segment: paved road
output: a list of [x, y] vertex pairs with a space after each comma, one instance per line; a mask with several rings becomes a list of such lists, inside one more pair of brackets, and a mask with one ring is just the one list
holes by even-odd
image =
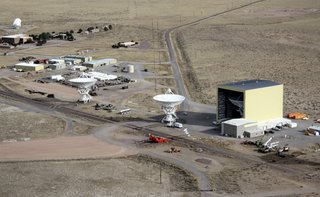
[[178, 90], [179, 94], [180, 94], [186, 97], [186, 99], [181, 105], [180, 109], [183, 111], [198, 110], [196, 111], [208, 110], [208, 107], [213, 110], [213, 107], [208, 105], [199, 105], [194, 102], [191, 102], [190, 95], [189, 97], [188, 91], [185, 86], [177, 60], [175, 51], [171, 36], [171, 33], [180, 28], [189, 26], [197, 24], [206, 20], [211, 19], [215, 17], [241, 9], [261, 2], [266, 1], [267, 0], [259, 0], [250, 3], [233, 8], [225, 11], [214, 14], [183, 24], [173, 27], [165, 31], [164, 35], [168, 50], [170, 62], [172, 66], [174, 75]]

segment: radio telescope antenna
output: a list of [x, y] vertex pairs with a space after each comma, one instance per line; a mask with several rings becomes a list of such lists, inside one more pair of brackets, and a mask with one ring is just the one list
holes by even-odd
[[93, 98], [89, 95], [90, 87], [93, 86], [96, 82], [97, 80], [93, 78], [74, 78], [69, 80], [73, 85], [77, 86], [80, 97], [78, 101], [81, 102], [86, 103], [91, 101], [92, 99]]
[[14, 29], [20, 29], [21, 25], [21, 21], [22, 22], [20, 18], [16, 18], [13, 23], [12, 26]]
[[177, 115], [175, 113], [177, 108], [176, 107], [182, 103], [185, 99], [185, 97], [180, 95], [173, 94], [173, 92], [169, 89], [168, 89], [165, 94], [163, 94], [157, 95], [153, 97], [154, 101], [155, 101], [160, 105], [162, 110], [164, 111], [165, 115], [161, 121], [163, 123], [168, 123], [168, 126], [172, 126], [174, 122], [178, 119]]
[[243, 101], [240, 96], [237, 98], [229, 98], [229, 101], [234, 105], [238, 107], [238, 110], [237, 111], [241, 114], [239, 115], [243, 116]]

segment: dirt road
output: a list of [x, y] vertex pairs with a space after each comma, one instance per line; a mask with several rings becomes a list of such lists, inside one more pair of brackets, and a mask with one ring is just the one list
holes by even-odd
[[63, 137], [52, 138], [52, 139], [35, 140], [23, 142], [14, 142], [0, 143], [0, 160], [5, 161], [46, 160], [73, 159], [92, 158], [118, 156], [125, 155], [123, 154], [127, 153], [125, 148], [115, 145], [108, 144], [99, 140], [90, 134], [89, 136]]

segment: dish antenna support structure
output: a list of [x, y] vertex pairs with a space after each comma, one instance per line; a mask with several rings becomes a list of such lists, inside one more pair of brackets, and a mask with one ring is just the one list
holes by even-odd
[[73, 85], [77, 86], [79, 94], [80, 94], [80, 98], [77, 100], [80, 102], [86, 103], [91, 101], [92, 99], [92, 98], [89, 93], [90, 90], [93, 85], [95, 85], [95, 84], [97, 80], [93, 78], [74, 78], [69, 80]]
[[163, 123], [167, 122], [168, 126], [172, 126], [178, 118], [175, 112], [176, 112], [177, 106], [181, 104], [185, 99], [185, 97], [180, 95], [173, 94], [173, 92], [169, 89], [168, 89], [165, 94], [162, 94], [154, 96], [153, 99], [155, 101], [160, 105], [165, 114], [165, 118], [164, 116], [161, 121]]

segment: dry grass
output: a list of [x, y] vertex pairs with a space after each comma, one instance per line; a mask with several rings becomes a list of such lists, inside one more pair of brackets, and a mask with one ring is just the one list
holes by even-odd
[[179, 48], [180, 61], [190, 93], [195, 100], [213, 105], [216, 100], [216, 88], [218, 84], [247, 79], [269, 79], [285, 84], [285, 112], [298, 111], [306, 112], [315, 116], [319, 115], [320, 96], [317, 92], [317, 85], [320, 81], [318, 75], [320, 71], [319, 46], [320, 38], [319, 34], [320, 20], [320, 5], [318, 1], [283, 1], [279, 3], [269, 1], [230, 13], [191, 27], [183, 29], [176, 33], [176, 44]]

